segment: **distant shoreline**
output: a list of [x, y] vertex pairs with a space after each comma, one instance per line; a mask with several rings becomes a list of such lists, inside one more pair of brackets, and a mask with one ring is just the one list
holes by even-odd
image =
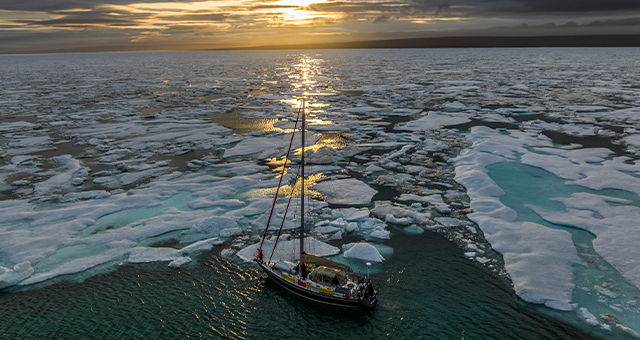
[[171, 45], [132, 45], [96, 46], [80, 46], [72, 48], [58, 49], [0, 51], [0, 55], [79, 53], [137, 52], [164, 51], [233, 51], [266, 50], [336, 49], [383, 49], [406, 48], [517, 48], [594, 47], [640, 47], [640, 35], [565, 35], [561, 36], [516, 36], [512, 37], [494, 36], [434, 37], [360, 41], [328, 43], [318, 43], [279, 45], [268, 45], [241, 47], [211, 48], [211, 45], [195, 44]]
[[467, 37], [450, 37], [416, 38], [385, 40], [357, 41], [352, 42], [280, 45], [270, 45], [234, 48], [210, 49], [206, 50], [270, 50], [293, 49], [355, 49], [398, 48], [510, 48], [533, 47], [640, 47], [640, 35], [575, 35], [571, 36], [538, 36], [516, 37], [495, 37], [489, 36]]

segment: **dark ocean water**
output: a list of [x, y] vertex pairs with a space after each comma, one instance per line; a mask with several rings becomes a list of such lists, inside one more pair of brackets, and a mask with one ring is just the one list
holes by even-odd
[[239, 266], [220, 257], [220, 247], [204, 253], [194, 262], [177, 270], [167, 268], [165, 264], [125, 265], [110, 273], [90, 277], [82, 283], [63, 281], [34, 290], [0, 294], [0, 334], [3, 339], [168, 339], [203, 338], [220, 339], [383, 339], [588, 339], [592, 337], [568, 325], [539, 313], [519, 301], [505, 279], [493, 276], [463, 257], [462, 251], [436, 232], [410, 236], [397, 231], [387, 244], [394, 248], [394, 254], [372, 278], [381, 284], [379, 306], [371, 312], [351, 309], [331, 308], [304, 301], [280, 288], [252, 265]]

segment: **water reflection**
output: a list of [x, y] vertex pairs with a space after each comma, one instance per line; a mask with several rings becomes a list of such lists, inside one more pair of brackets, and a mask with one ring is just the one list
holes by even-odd
[[[318, 192], [309, 188], [317, 183], [317, 181], [325, 177], [324, 173], [317, 173], [305, 177], [305, 190], [304, 192], [306, 196], [316, 199], [320, 199], [323, 195]], [[288, 184], [280, 186], [279, 196], [284, 196], [288, 197], [295, 196], [299, 196], [301, 193], [301, 179], [297, 178], [294, 184]], [[246, 196], [273, 196], [276, 194], [277, 186], [272, 188], [256, 189], [247, 192]]]
[[291, 132], [291, 129], [282, 129], [273, 125], [281, 120], [279, 119], [255, 118], [246, 118], [241, 113], [251, 112], [251, 110], [245, 109], [239, 109], [232, 112], [226, 113], [218, 113], [201, 116], [198, 118], [206, 118], [211, 119], [212, 122], [231, 129], [233, 133], [240, 135], [258, 131], [273, 132]]

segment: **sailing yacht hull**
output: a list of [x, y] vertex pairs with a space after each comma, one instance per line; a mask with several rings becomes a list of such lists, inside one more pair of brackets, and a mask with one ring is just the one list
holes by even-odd
[[285, 279], [280, 275], [272, 270], [269, 266], [264, 263], [258, 262], [258, 264], [268, 276], [281, 286], [291, 292], [304, 298], [317, 302], [330, 305], [347, 307], [374, 308], [377, 303], [377, 298], [373, 296], [369, 298], [359, 300], [328, 295], [322, 293], [318, 293], [302, 287]]

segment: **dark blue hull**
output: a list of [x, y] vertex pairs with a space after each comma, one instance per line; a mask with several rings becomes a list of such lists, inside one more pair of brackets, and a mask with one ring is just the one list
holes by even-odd
[[377, 298], [375, 295], [358, 300], [354, 299], [335, 296], [311, 291], [287, 280], [273, 272], [266, 264], [258, 262], [260, 266], [268, 276], [281, 286], [291, 292], [297, 295], [320, 303], [338, 306], [367, 308], [369, 309], [374, 308], [377, 304]]

